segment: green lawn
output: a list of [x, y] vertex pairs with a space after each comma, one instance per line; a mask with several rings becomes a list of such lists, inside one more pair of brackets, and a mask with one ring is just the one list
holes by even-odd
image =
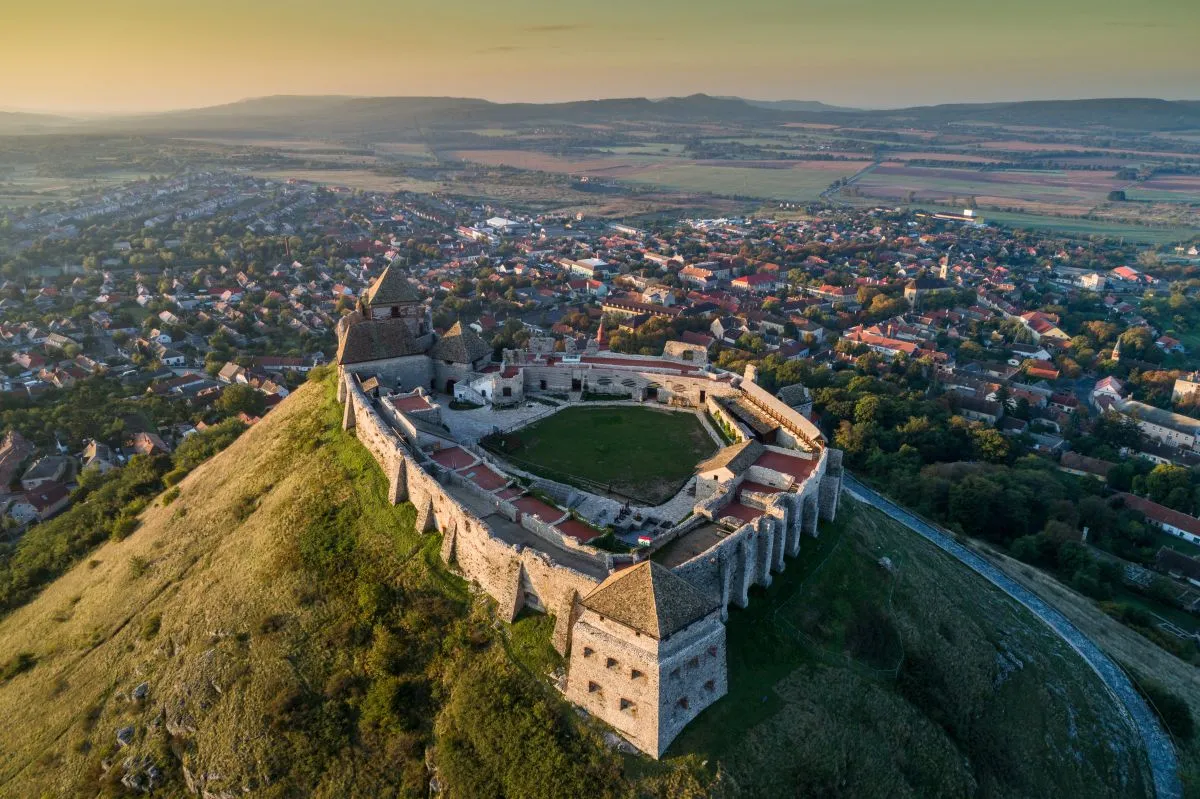
[[693, 413], [634, 407], [568, 408], [508, 436], [503, 455], [519, 466], [552, 479], [583, 484], [595, 483], [645, 504], [659, 504], [674, 495], [691, 476], [697, 463], [714, 453], [716, 446]]
[[[1092, 672], [1050, 629], [966, 568], [879, 513], [845, 498], [836, 524], [822, 524], [821, 538], [803, 538], [801, 552], [767, 589], [753, 589], [747, 610], [731, 609], [727, 626], [730, 693], [688, 726], [670, 748], [660, 767], [700, 760], [721, 771], [733, 795], [757, 797], [792, 796], [1044, 796], [1135, 797], [1149, 794], [1149, 776], [1137, 738]], [[891, 572], [878, 563], [885, 555], [894, 566]]]

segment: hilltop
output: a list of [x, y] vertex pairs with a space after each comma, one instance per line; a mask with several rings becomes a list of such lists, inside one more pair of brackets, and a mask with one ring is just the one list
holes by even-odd
[[329, 383], [311, 382], [181, 483], [178, 498], [156, 500], [129, 539], [105, 544], [0, 625], [0, 796], [116, 796], [153, 782], [172, 794], [204, 790], [215, 796], [270, 796], [427, 795], [432, 764], [447, 796], [771, 796], [794, 792], [849, 796], [889, 791], [898, 796], [1146, 795], [1146, 775], [1136, 738], [1095, 677], [1063, 643], [1026, 613], [959, 566], [879, 515], [848, 500], [838, 523], [827, 527], [770, 587], [730, 617], [730, 696], [697, 719], [659, 764], [619, 755], [604, 746], [598, 726], [578, 718], [540, 676], [561, 664], [548, 643], [551, 621], [535, 614], [510, 626], [493, 624], [488, 601], [440, 563], [438, 536], [415, 534], [413, 507], [386, 505], [384, 479], [365, 450], [342, 430]]

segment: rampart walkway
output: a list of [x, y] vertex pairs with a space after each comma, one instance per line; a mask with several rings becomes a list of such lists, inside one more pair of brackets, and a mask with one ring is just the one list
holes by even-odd
[[1150, 708], [1134, 688], [1122, 670], [1062, 614], [977, 554], [956, 542], [949, 533], [905, 510], [855, 479], [850, 473], [846, 472], [843, 478], [843, 486], [851, 496], [876, 508], [925, 538], [975, 571], [1032, 612], [1052, 629], [1087, 662], [1109, 689], [1136, 727], [1146, 749], [1157, 796], [1161, 799], [1180, 799], [1182, 792], [1174, 746]]

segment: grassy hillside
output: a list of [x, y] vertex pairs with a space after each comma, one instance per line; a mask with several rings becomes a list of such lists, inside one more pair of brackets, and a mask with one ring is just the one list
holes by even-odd
[[[1032, 619], [950, 561], [868, 511], [852, 508], [751, 604], [730, 617], [731, 696], [702, 715], [659, 764], [606, 750], [595, 723], [582, 721], [540, 676], [561, 664], [549, 646], [550, 620], [535, 615], [510, 626], [492, 624], [488, 602], [440, 564], [437, 536], [417, 536], [411, 506], [387, 507], [382, 476], [354, 438], [341, 432], [329, 384], [309, 383], [231, 446], [182, 481], [178, 498], [146, 509], [142, 526], [125, 541], [108, 543], [0, 623], [0, 775], [0, 797], [125, 795], [153, 781], [161, 795], [184, 795], [188, 788], [269, 797], [427, 796], [432, 763], [447, 797], [874, 795], [926, 796], [1145, 795], [1145, 778], [1133, 738], [1089, 671]], [[894, 578], [875, 563], [884, 554], [898, 565]]]
[[802, 551], [767, 591], [752, 592], [750, 608], [730, 613], [730, 698], [708, 710], [678, 739], [669, 754], [699, 753], [722, 764], [726, 785], [738, 796], [928, 796], [1047, 796], [1132, 797], [1150, 794], [1149, 773], [1136, 736], [1092, 671], [1044, 625], [976, 575], [884, 515], [845, 497], [836, 524], [823, 527], [821, 539], [804, 538]]

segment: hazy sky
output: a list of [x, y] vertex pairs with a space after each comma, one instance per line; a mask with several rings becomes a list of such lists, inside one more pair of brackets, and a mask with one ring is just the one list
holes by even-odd
[[701, 92], [771, 99], [807, 99], [877, 107], [946, 102], [1073, 97], [1147, 96], [1200, 99], [1200, 0], [586, 0], [132, 0], [0, 0], [0, 108], [57, 111], [145, 111], [215, 104], [269, 94], [452, 95], [501, 100], [547, 101], [602, 97], [680, 95]]

